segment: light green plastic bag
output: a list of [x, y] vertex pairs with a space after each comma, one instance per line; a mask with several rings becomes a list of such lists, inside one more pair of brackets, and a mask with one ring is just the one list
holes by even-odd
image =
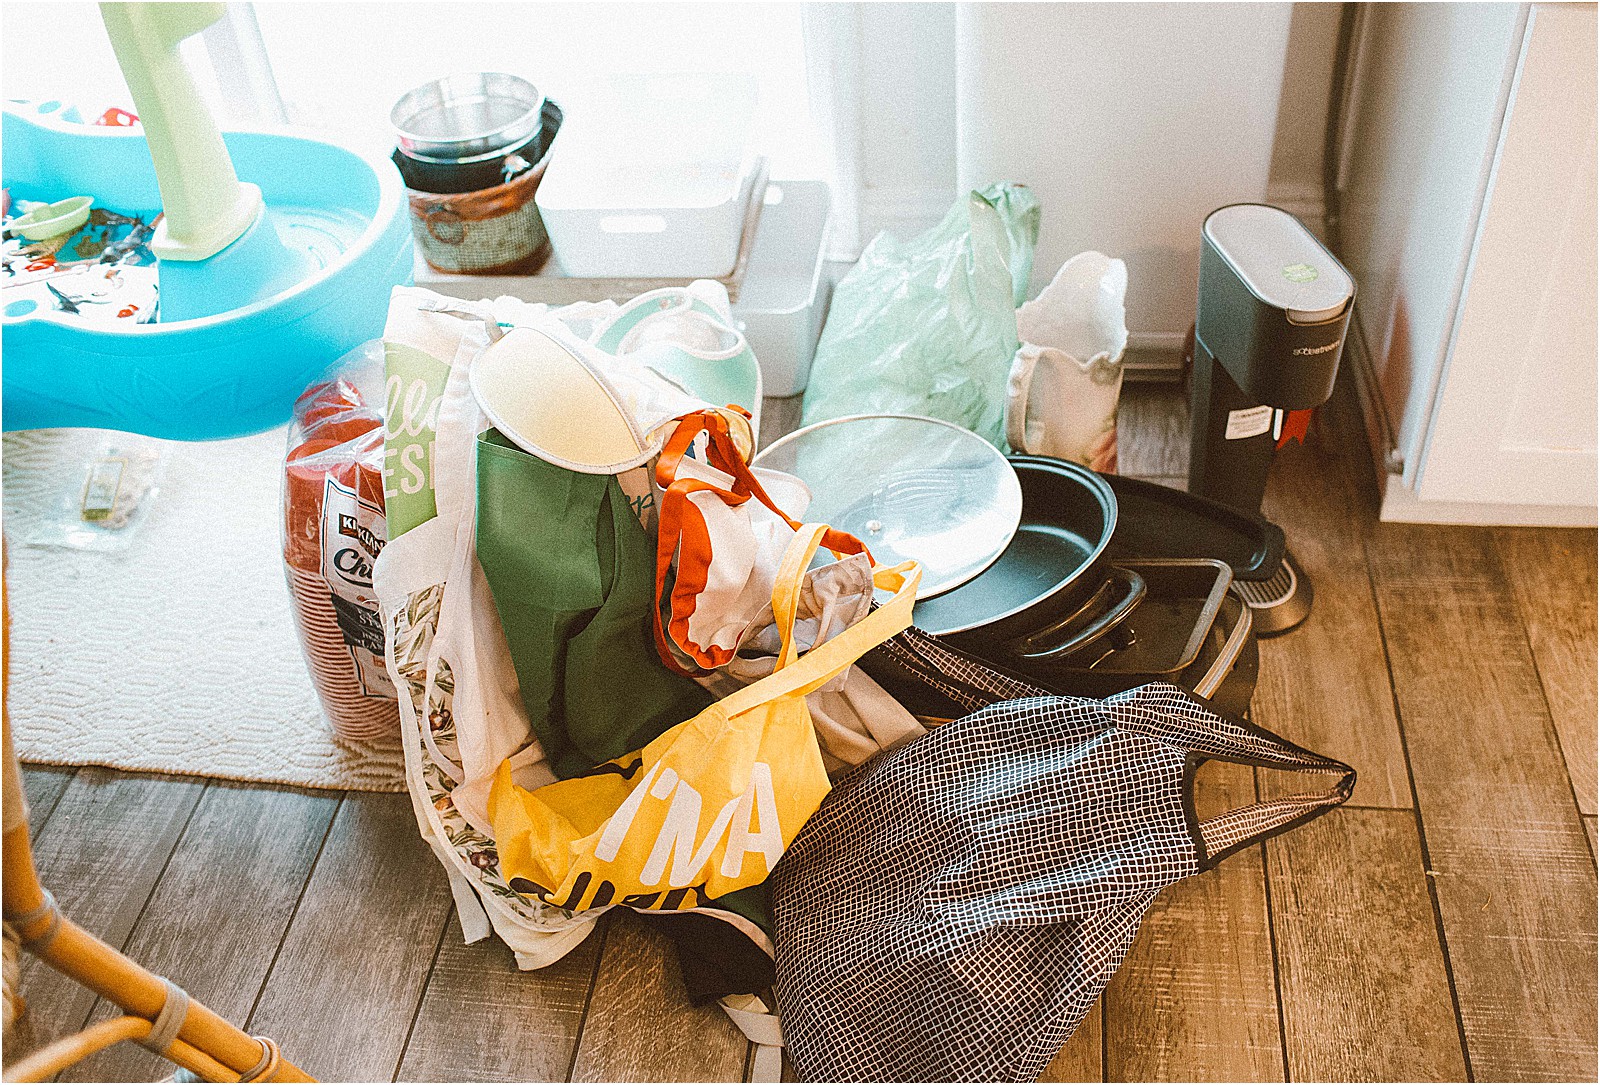
[[1014, 308], [1026, 298], [1040, 218], [1039, 203], [1027, 186], [1000, 182], [957, 201], [938, 226], [903, 245], [887, 233], [879, 233], [835, 289], [828, 319], [816, 350], [803, 407], [803, 424], [859, 413], [904, 413], [933, 416], [971, 429], [1004, 451], [1006, 384], [1012, 358], [1019, 345]]

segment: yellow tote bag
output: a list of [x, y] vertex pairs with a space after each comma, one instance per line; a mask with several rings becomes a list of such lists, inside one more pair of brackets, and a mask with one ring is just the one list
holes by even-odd
[[528, 791], [513, 783], [508, 762], [500, 766], [488, 800], [502, 875], [517, 890], [575, 911], [615, 904], [644, 909], [686, 909], [765, 880], [803, 823], [814, 813], [830, 788], [804, 697], [846, 669], [864, 653], [908, 627], [921, 570], [913, 561], [874, 572], [874, 582], [895, 596], [859, 622], [800, 656], [792, 634], [804, 574], [827, 528], [805, 524], [787, 550], [773, 589], [773, 610], [783, 643], [775, 671], [662, 734], [642, 750], [600, 765], [584, 775]]

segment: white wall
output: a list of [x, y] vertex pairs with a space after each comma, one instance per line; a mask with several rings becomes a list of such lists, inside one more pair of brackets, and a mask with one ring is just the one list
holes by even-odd
[[957, 8], [958, 179], [964, 185], [1003, 176], [1034, 185], [1045, 210], [1035, 270], [1035, 286], [1043, 285], [1065, 259], [1087, 248], [1123, 257], [1129, 268], [1128, 322], [1134, 343], [1178, 345], [1193, 320], [1201, 223], [1207, 213], [1227, 203], [1262, 200], [1267, 192], [1292, 5], [1282, 4], [969, 4]]
[[1339, 3], [1294, 3], [1283, 69], [1283, 79], [1269, 175], [1268, 192], [1269, 201], [1302, 217], [1315, 230], [1323, 211], [1323, 155], [1338, 34], [1343, 5]]
[[[957, 5], [945, 3], [817, 4], [838, 27], [834, 40], [846, 43], [854, 52], [844, 70], [834, 69], [835, 77], [859, 78], [858, 136], [848, 152], [856, 160], [861, 207], [860, 239], [864, 241], [883, 228], [907, 237], [935, 223], [957, 194]], [[1322, 212], [1322, 152], [1340, 4], [1298, 2], [1292, 6], [1267, 191], [1268, 197], [1315, 224]], [[1103, 11], [1103, 24], [1116, 33], [1137, 32], [1159, 41], [1166, 30], [1160, 23], [1161, 7], [1134, 4]], [[1040, 121], [1025, 108], [999, 111], [989, 119], [995, 125]], [[1060, 61], [1043, 42], [1033, 52], [1027, 65], [1044, 71]], [[1170, 165], [1178, 160], [1159, 144], [1145, 148], [1151, 161]], [[1063, 5], [1035, 6], [1029, 18], [1056, 20]], [[1184, 33], [1183, 24], [1173, 24], [1173, 37]], [[1085, 41], [1080, 48], [1092, 53], [1094, 43]]]
[[868, 3], [855, 6], [861, 52], [859, 177], [863, 242], [884, 228], [901, 237], [911, 236], [938, 221], [957, 195], [956, 152], [955, 5], [944, 3]]

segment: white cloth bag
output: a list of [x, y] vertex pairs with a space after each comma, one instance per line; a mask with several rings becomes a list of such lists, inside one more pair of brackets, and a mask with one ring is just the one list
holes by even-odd
[[[806, 697], [827, 773], [832, 777], [926, 733], [924, 726], [859, 667], [851, 667]], [[873, 601], [872, 566], [866, 555], [851, 555], [807, 573], [799, 600], [794, 636], [802, 650], [808, 650], [866, 617]], [[736, 657], [701, 683], [720, 697], [772, 673], [781, 644], [769, 598], [767, 605], [749, 623]]]
[[1116, 415], [1123, 374], [1122, 361], [1127, 341], [1124, 301], [1128, 284], [1125, 262], [1091, 250], [1069, 259], [1039, 296], [1017, 308], [1018, 335], [1021, 341], [1009, 374], [1005, 417], [1007, 439], [1014, 451], [1067, 459], [1100, 471], [1116, 471]]
[[545, 308], [503, 298], [492, 305], [444, 299], [425, 291], [403, 288], [395, 292], [385, 338], [421, 349], [452, 367], [438, 406], [434, 454], [436, 517], [388, 542], [374, 566], [374, 584], [385, 629], [386, 661], [398, 691], [409, 788], [421, 833], [448, 872], [466, 942], [478, 941], [492, 930], [512, 949], [522, 969], [553, 964], [584, 939], [599, 913], [572, 913], [518, 896], [498, 877], [486, 808], [487, 789], [498, 764], [510, 757], [521, 786], [536, 787], [554, 780], [527, 720], [493, 600], [477, 564], [475, 551], [476, 437], [487, 425], [468, 384], [471, 362], [498, 333], [499, 324], [546, 320]]
[[[698, 651], [736, 649], [763, 608], [768, 608], [781, 559], [796, 532], [787, 521], [754, 497], [738, 505], [728, 503], [716, 491], [702, 490], [691, 493], [687, 499], [703, 524], [715, 558], [706, 569], [706, 584], [697, 594], [687, 621], [687, 638]], [[812, 499], [804, 483], [790, 474], [754, 467], [750, 471], [781, 510], [799, 520]], [[735, 484], [732, 476], [699, 460], [683, 458], [675, 477], [706, 482], [725, 492]], [[673, 647], [681, 652], [687, 647], [673, 639]], [[658, 508], [662, 492], [657, 488]]]

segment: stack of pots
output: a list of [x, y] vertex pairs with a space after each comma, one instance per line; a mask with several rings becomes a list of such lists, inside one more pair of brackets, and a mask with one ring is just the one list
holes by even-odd
[[437, 79], [407, 92], [396, 104], [390, 114], [398, 145], [392, 156], [408, 188], [414, 238], [426, 262], [442, 272], [481, 274], [533, 273], [549, 258], [549, 239], [533, 198], [547, 166], [550, 148], [562, 121], [562, 111], [525, 79], [502, 73], [469, 73]]
[[[1078, 464], [1046, 456], [1010, 456], [1022, 490], [1022, 520], [1009, 546], [984, 572], [949, 592], [917, 602], [913, 620], [918, 627], [1054, 693], [1100, 697], [1158, 679], [1178, 682], [1211, 698], [1228, 713], [1241, 716], [1248, 709], [1256, 675], [1256, 655], [1248, 605], [1231, 585], [1234, 579], [1258, 579], [1282, 558], [1283, 534], [1265, 519], [1152, 483], [1101, 475]], [[1131, 508], [1122, 510], [1119, 495], [1129, 498]]]

